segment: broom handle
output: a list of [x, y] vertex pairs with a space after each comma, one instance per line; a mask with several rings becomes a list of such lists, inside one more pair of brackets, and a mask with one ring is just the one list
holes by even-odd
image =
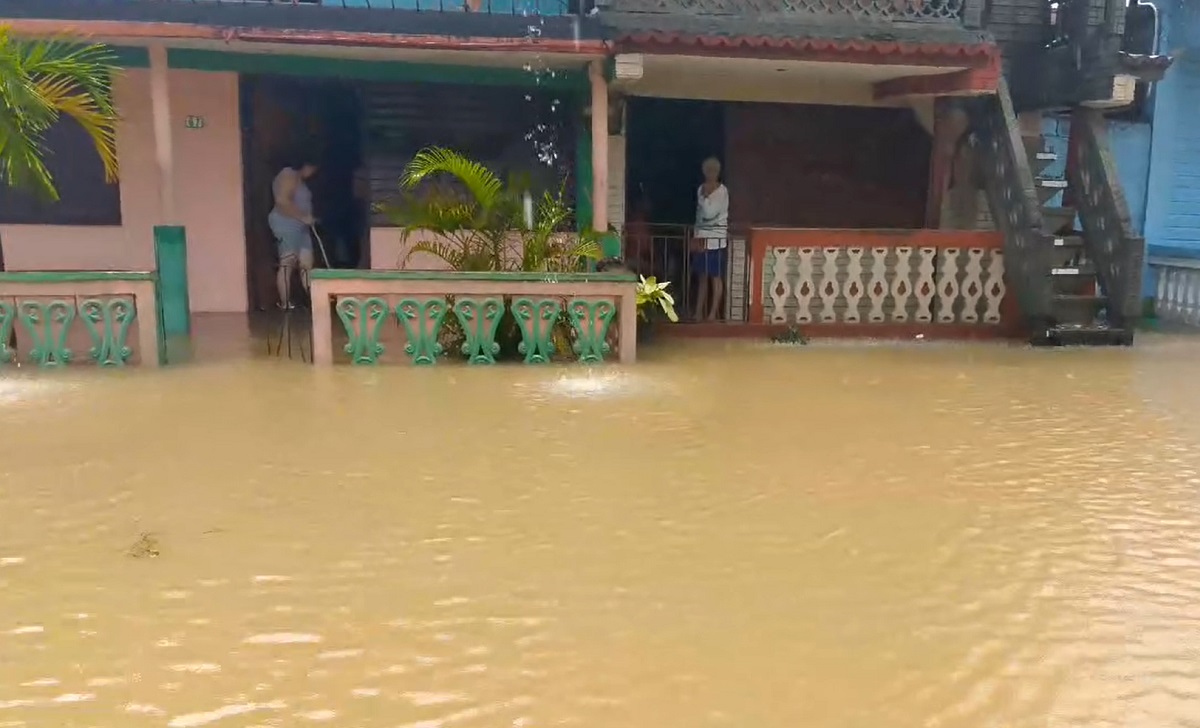
[[326, 268], [331, 268], [331, 266], [324, 247], [322, 238], [318, 232], [315, 224], [310, 226], [314, 237], [316, 241]]

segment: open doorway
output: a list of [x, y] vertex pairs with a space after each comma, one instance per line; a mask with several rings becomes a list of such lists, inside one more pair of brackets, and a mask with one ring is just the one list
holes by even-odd
[[278, 297], [275, 283], [276, 243], [266, 220], [273, 205], [272, 182], [279, 171], [299, 157], [310, 157], [320, 165], [317, 175], [310, 181], [322, 250], [314, 250], [316, 266], [346, 267], [356, 267], [369, 238], [369, 200], [361, 191], [356, 172], [362, 164], [362, 105], [355, 85], [335, 79], [311, 79], [275, 76], [244, 75], [241, 80], [242, 139], [245, 200], [247, 279], [250, 307], [262, 311], [274, 307]]
[[646, 213], [651, 223], [689, 225], [694, 221], [697, 187], [703, 181], [701, 166], [704, 159], [713, 155], [724, 162], [725, 142], [724, 115], [721, 102], [634, 97], [628, 103], [627, 180], [627, 210]]
[[848, 229], [916, 229], [924, 224], [932, 139], [912, 107], [875, 107], [636, 98], [628, 102], [625, 252], [626, 260], [641, 273], [668, 280], [685, 308], [700, 300], [700, 276], [693, 272], [695, 257], [688, 254], [704, 158], [715, 156], [722, 164], [721, 179], [727, 186], [729, 198], [727, 251], [716, 265], [724, 281], [726, 316], [747, 300], [746, 287], [750, 280], [746, 254], [746, 232], [752, 227]]
[[723, 105], [719, 102], [636, 97], [630, 99], [627, 106], [626, 195], [625, 257], [627, 263], [640, 273], [670, 282], [681, 307], [689, 310], [694, 304], [694, 281], [689, 269], [689, 231], [695, 220], [698, 188], [703, 181], [702, 164], [709, 156], [725, 162], [725, 122]]

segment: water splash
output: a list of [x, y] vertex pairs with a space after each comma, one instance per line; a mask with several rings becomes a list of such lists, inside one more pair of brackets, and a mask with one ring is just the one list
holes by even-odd
[[[547, 108], [542, 93], [525, 93], [525, 101], [531, 104], [534, 121], [530, 129], [524, 136], [524, 140], [531, 144], [537, 163], [554, 169], [559, 166], [560, 156], [557, 135], [557, 125], [552, 119], [559, 113], [562, 101], [553, 97]], [[542, 38], [545, 28], [545, 19], [541, 14], [536, 0], [526, 0], [521, 7], [521, 14], [527, 21], [525, 40], [532, 45]], [[532, 75], [535, 88], [540, 88], [557, 77], [557, 71], [548, 65], [542, 55], [537, 53], [532, 62], [524, 63], [523, 70]]]

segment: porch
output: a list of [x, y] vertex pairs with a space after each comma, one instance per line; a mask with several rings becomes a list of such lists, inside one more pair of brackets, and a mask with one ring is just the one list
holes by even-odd
[[[731, 190], [722, 320], [679, 325], [679, 335], [770, 336], [797, 329], [805, 336], [987, 338], [1017, 336], [1020, 324], [1006, 286], [1002, 234], [980, 216], [979, 195], [954, 182], [953, 166], [968, 122], [949, 102], [950, 98], [994, 95], [999, 78], [999, 51], [989, 44], [843, 42], [800, 38], [766, 45], [685, 33], [641, 33], [631, 30], [618, 41], [616, 80], [618, 126], [610, 140], [609, 217], [621, 228], [626, 260], [639, 271], [670, 280], [685, 313], [697, 299], [689, 247], [701, 159], [715, 155], [722, 163], [721, 181]], [[713, 42], [723, 49], [722, 57], [707, 55]]]
[[[1014, 338], [1023, 334], [1015, 299], [1006, 285], [1002, 234], [994, 231], [950, 230], [817, 229], [755, 227], [730, 230], [722, 321], [686, 321], [668, 330], [680, 336], [774, 338], [791, 336], [809, 338], [944, 339], [960, 340]], [[689, 225], [655, 225], [626, 237], [625, 246], [649, 244], [650, 255], [643, 260], [644, 266], [670, 280], [685, 311], [695, 298], [695, 282], [687, 247], [693, 235]]]
[[[51, 171], [64, 182], [62, 203], [52, 209], [12, 195], [0, 196], [0, 228], [8, 271], [160, 271], [155, 238], [177, 237], [178, 268], [163, 278], [168, 334], [185, 334], [189, 312], [235, 312], [274, 307], [274, 243], [266, 225], [272, 176], [316, 134], [304, 109], [323, 106], [329, 95], [279, 100], [260, 80], [282, 80], [275, 86], [352, 86], [349, 94], [364, 108], [360, 118], [318, 119], [326, 137], [360, 136], [360, 146], [347, 153], [317, 147], [328, 159], [318, 195], [336, 189], [347, 198], [358, 164], [369, 187], [363, 207], [394, 197], [404, 165], [419, 148], [439, 141], [491, 164], [502, 174], [537, 159], [528, 135], [539, 124], [553, 133], [556, 157], [547, 186], [568, 185], [566, 197], [591, 203], [593, 147], [591, 125], [583, 112], [593, 92], [587, 67], [597, 57], [586, 44], [571, 53], [411, 50], [380, 51], [374, 48], [191, 40], [134, 45], [138, 39], [120, 35], [98, 39], [114, 45], [124, 69], [113, 85], [120, 118], [116, 135], [121, 180], [109, 185], [89, 164], [94, 156], [85, 144], [59, 144], [70, 134], [51, 134]], [[379, 215], [368, 221], [364, 248], [375, 242], [379, 253], [330, 261], [342, 266], [398, 267], [400, 232]], [[318, 199], [318, 217], [337, 227], [347, 205], [330, 206]], [[328, 254], [335, 258], [335, 235], [330, 235]], [[585, 208], [576, 216], [585, 225], [591, 217]], [[505, 153], [499, 162], [479, 152]], [[501, 114], [509, 125], [499, 129]]]

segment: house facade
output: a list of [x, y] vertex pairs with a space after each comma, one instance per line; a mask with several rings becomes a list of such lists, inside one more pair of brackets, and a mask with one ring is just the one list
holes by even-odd
[[[404, 162], [422, 145], [441, 144], [461, 149], [504, 171], [530, 173], [544, 186], [565, 183], [575, 198], [577, 224], [623, 233], [626, 259], [676, 281], [689, 300], [689, 229], [701, 161], [715, 156], [731, 193], [720, 319], [710, 331], [755, 333], [793, 328], [832, 335], [1024, 336], [1045, 343], [1129, 343], [1139, 313], [1143, 244], [1132, 223], [1102, 111], [1116, 97], [1118, 76], [1166, 68], [1154, 52], [1124, 54], [1127, 8], [1124, 0], [747, 0], [635, 0], [432, 3], [355, 0], [285, 3], [196, 3], [183, 0], [0, 0], [0, 21], [29, 36], [79, 33], [116, 46], [126, 70], [116, 82], [121, 183], [117, 193], [78, 170], [82, 154], [56, 153], [53, 162], [81, 181], [53, 211], [30, 203], [0, 206], [0, 230], [11, 270], [148, 269], [154, 266], [154, 229], [183, 227], [187, 236], [188, 294], [194, 311], [245, 311], [270, 305], [273, 244], [265, 227], [270, 178], [291, 157], [317, 155], [324, 166], [317, 186], [335, 265], [386, 268], [425, 263], [408, 259], [386, 217], [353, 222], [363, 205], [388, 201]], [[1045, 113], [1067, 108], [1073, 116], [1065, 181], [1042, 172], [1056, 160], [1043, 135]]]
[[120, 184], [106, 185], [80, 131], [64, 120], [48, 135], [49, 165], [61, 185], [62, 203], [50, 206], [11, 190], [0, 192], [0, 228], [8, 271], [154, 270], [156, 229], [182, 228], [187, 235], [187, 295], [193, 312], [238, 312], [274, 306], [274, 242], [266, 225], [272, 177], [299, 156], [311, 158], [323, 167], [313, 183], [324, 246], [335, 264], [395, 267], [403, 256], [397, 232], [369, 206], [393, 198], [404, 163], [421, 147], [440, 143], [466, 152], [507, 173], [532, 173], [544, 188], [564, 181], [586, 208], [592, 183], [590, 108], [593, 80], [588, 67], [606, 58], [598, 25], [559, 0], [484, 3], [478, 7], [409, 3], [213, 3], [167, 0], [84, 1], [6, 0], [0, 3], [0, 22], [28, 37], [75, 36], [113, 46], [123, 70], [113, 82], [120, 119], [117, 131]]

